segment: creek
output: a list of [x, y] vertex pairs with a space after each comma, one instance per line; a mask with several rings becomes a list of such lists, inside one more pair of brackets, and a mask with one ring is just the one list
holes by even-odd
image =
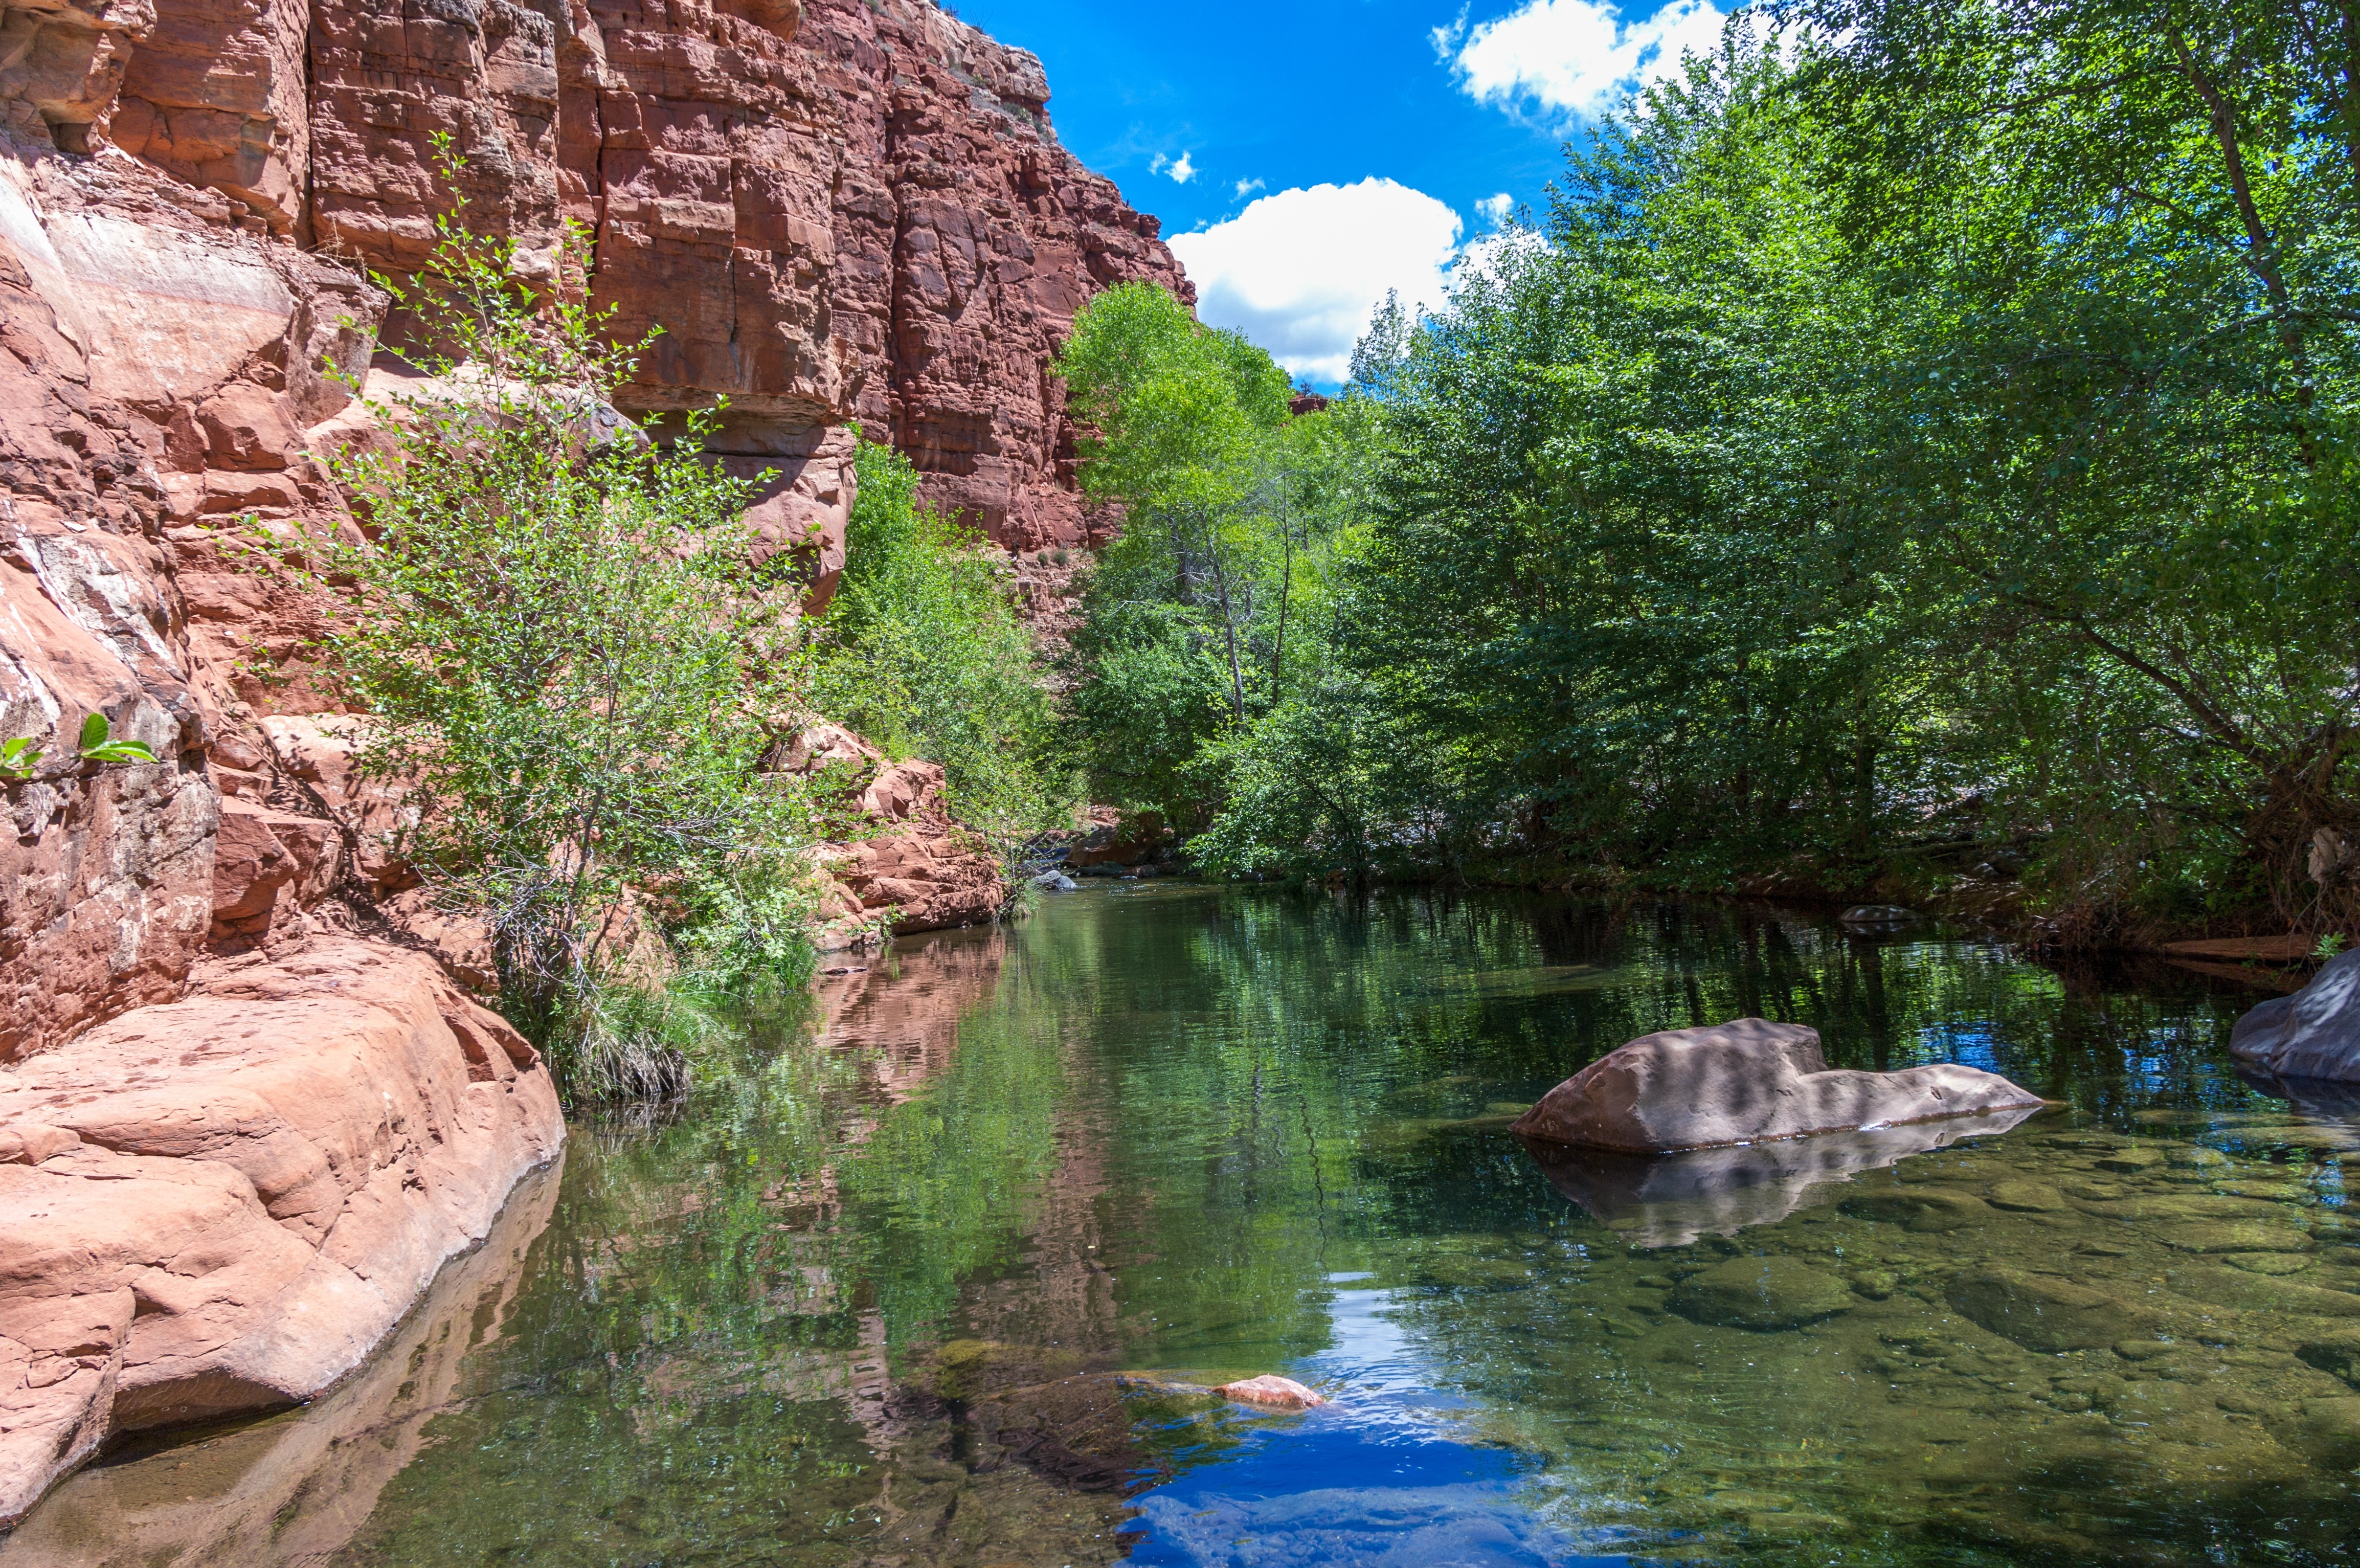
[[[67, 1482], [0, 1550], [0, 1568], [93, 1564], [967, 1565], [1668, 1563], [2360, 1563], [2360, 1213], [2345, 1206], [2360, 1109], [2275, 1097], [2230, 1069], [2228, 1027], [2265, 991], [2172, 969], [2061, 973], [1928, 927], [1867, 938], [1794, 910], [1392, 894], [1368, 902], [1145, 883], [1060, 895], [1012, 929], [918, 939], [822, 982], [815, 1019], [750, 1034], [740, 1074], [668, 1123], [577, 1121], [566, 1154], [358, 1377], [304, 1410], [126, 1447]], [[2003, 1132], [1954, 1124], [1644, 1166], [1531, 1153], [1505, 1130], [1513, 1114], [1580, 1065], [1637, 1034], [1753, 1013], [1816, 1025], [1833, 1066], [1886, 1069], [1946, 1058], [2002, 1071], [2062, 1104]], [[1265, 1371], [1300, 1378], [1334, 1401], [1309, 1412], [1257, 1411], [1195, 1390]]]

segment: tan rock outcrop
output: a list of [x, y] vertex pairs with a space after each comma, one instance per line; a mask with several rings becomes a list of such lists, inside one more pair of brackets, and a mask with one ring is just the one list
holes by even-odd
[[240, 1568], [311, 1568], [349, 1544], [388, 1484], [429, 1444], [428, 1424], [470, 1393], [468, 1362], [507, 1332], [529, 1248], [546, 1228], [559, 1195], [559, 1165], [521, 1181], [481, 1246], [444, 1267], [426, 1298], [360, 1372], [294, 1417], [236, 1427], [140, 1461], [86, 1469], [65, 1481], [0, 1549], [0, 1563], [63, 1568], [151, 1568], [157, 1564], [236, 1564]]
[[773, 761], [780, 769], [843, 788], [850, 794], [865, 835], [826, 848], [821, 858], [831, 882], [821, 904], [818, 939], [823, 950], [862, 945], [883, 926], [895, 936], [987, 925], [997, 919], [1011, 891], [996, 860], [977, 835], [952, 817], [945, 795], [945, 778], [941, 765], [922, 760], [892, 763], [873, 745], [838, 725], [816, 720], [803, 725]]
[[500, 1019], [465, 999], [430, 959], [362, 943], [328, 938], [286, 959], [211, 962], [183, 1000], [141, 1009], [0, 1071], [0, 1523], [14, 1522], [53, 1480], [114, 1432], [289, 1403], [320, 1393], [356, 1366], [420, 1297], [444, 1262], [483, 1239], [511, 1188], [558, 1151], [563, 1125], [550, 1075], [530, 1046]]

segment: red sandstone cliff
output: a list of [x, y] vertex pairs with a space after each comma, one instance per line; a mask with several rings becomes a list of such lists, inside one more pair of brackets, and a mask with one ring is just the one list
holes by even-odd
[[[665, 328], [622, 400], [645, 412], [730, 401], [716, 455], [781, 474], [752, 514], [777, 547], [803, 552], [819, 597], [841, 567], [853, 421], [911, 452], [933, 497], [1017, 547], [1076, 542], [1087, 533], [1051, 353], [1081, 302], [1108, 283], [1147, 277], [1187, 291], [1155, 227], [1055, 143], [1040, 63], [917, 0], [14, 0], [0, 9], [0, 734], [44, 748], [31, 776], [0, 784], [0, 1527], [117, 1425], [314, 1393], [385, 1331], [442, 1259], [481, 1237], [502, 1196], [563, 1135], [545, 1069], [516, 1040], [485, 1056], [487, 1024], [413, 959], [355, 935], [402, 880], [367, 836], [367, 803], [341, 799], [338, 741], [303, 663], [312, 609], [291, 590], [237, 569], [225, 535], [247, 517], [282, 532], [344, 522], [343, 502], [311, 453], [353, 428], [347, 387], [401, 325], [362, 272], [414, 265], [448, 196], [432, 172], [435, 132], [464, 154], [472, 221], [517, 238], [521, 273], [552, 281], [567, 220], [593, 238], [593, 291], [626, 333]], [[917, 779], [897, 839], [856, 852], [848, 920], [886, 904], [952, 924], [997, 898], [997, 879], [953, 865]], [[155, 750], [155, 765], [83, 763], [71, 739], [90, 713]], [[324, 1050], [366, 1060], [379, 1096], [279, 1095], [318, 1076]], [[289, 1341], [286, 1310], [342, 1267], [369, 1287]], [[186, 1226], [145, 1226], [125, 1203], [148, 1190], [192, 1196]], [[100, 1080], [126, 1070], [152, 1100], [116, 1115]], [[315, 1171], [289, 1209], [288, 1160]], [[111, 1246], [84, 1256], [49, 1220]], [[238, 999], [260, 984], [285, 1015]]]

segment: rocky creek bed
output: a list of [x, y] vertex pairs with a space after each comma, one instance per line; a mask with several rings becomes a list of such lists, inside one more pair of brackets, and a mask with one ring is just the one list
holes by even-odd
[[[1142, 883], [1055, 896], [1023, 927], [924, 939], [825, 981], [819, 1017], [750, 1031], [740, 1074], [673, 1121], [576, 1126], [565, 1159], [355, 1382], [302, 1411], [124, 1449], [63, 1485], [0, 1550], [0, 1568], [109, 1563], [2351, 1563], [2360, 1551], [2360, 1216], [2345, 1207], [2360, 1120], [2239, 1080], [2225, 1055], [2230, 1025], [2258, 992], [2169, 970], [2064, 976], [1931, 932], [1865, 939], [1791, 913], [1506, 900], [1340, 902]], [[1527, 1149], [1507, 1126], [1568, 1070], [1641, 1032], [1743, 1013], [1812, 1024], [1845, 1068], [1953, 1060], [2004, 1072], [2059, 1103], [2019, 1123], [1901, 1129], [1635, 1167]], [[1200, 1390], [1257, 1372], [1295, 1376], [1334, 1401], [1301, 1413], [1255, 1409]]]

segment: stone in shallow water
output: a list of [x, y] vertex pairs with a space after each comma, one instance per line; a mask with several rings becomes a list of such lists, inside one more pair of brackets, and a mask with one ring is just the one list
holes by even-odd
[[2297, 1354], [2305, 1363], [2333, 1374], [2360, 1388], [2360, 1330], [2345, 1330], [2305, 1341], [2297, 1346]]
[[2213, 1190], [2220, 1194], [2252, 1201], [2308, 1204], [2318, 1202], [2318, 1194], [2305, 1183], [2252, 1179], [2218, 1182], [2213, 1185]]
[[2263, 1002], [2242, 1016], [2234, 1028], [2230, 1049], [2236, 1058], [2282, 1078], [2360, 1082], [2360, 948], [2330, 960], [2301, 992]]
[[1215, 1387], [1213, 1392], [1232, 1400], [1272, 1408], [1297, 1409], [1317, 1408], [1328, 1402], [1323, 1397], [1295, 1380], [1274, 1375], [1262, 1375]]
[[2063, 1196], [2054, 1187], [2045, 1183], [2026, 1179], [2012, 1179], [2000, 1182], [1991, 1190], [1987, 1200], [1993, 1206], [2008, 1211], [2037, 1213], [2061, 1212], [2067, 1208]]
[[2158, 1151], [2146, 1148], [2132, 1148], [2120, 1150], [2103, 1156], [2094, 1162], [2099, 1168], [2112, 1172], [2129, 1175], [2143, 1174], [2164, 1164], [2166, 1157]]
[[1684, 1280], [1671, 1300], [1673, 1310], [1694, 1322], [1757, 1330], [1790, 1329], [1850, 1310], [1856, 1300], [1844, 1282], [1792, 1258], [1775, 1256], [1732, 1258]]
[[2343, 1471], [2360, 1465], [2360, 1397], [2311, 1399], [2302, 1405], [2300, 1423], [2277, 1429], [2273, 1433], [2306, 1453], [2317, 1465]]
[[1977, 1325], [2033, 1351], [2048, 1353], [2109, 1347], [2118, 1343], [2154, 1339], [2161, 1327], [2159, 1316], [2109, 1294], [2060, 1277], [1988, 1266], [1961, 1275], [1950, 1285], [1946, 1297], [1952, 1309]]
[[1918, 1234], [1939, 1234], [1961, 1229], [1981, 1217], [1989, 1218], [1987, 1208], [1965, 1194], [1924, 1189], [1907, 1190], [1863, 1192], [1844, 1199], [1841, 1212], [1857, 1218], [1901, 1224], [1905, 1230]]
[[2175, 1227], [2162, 1233], [2161, 1240], [2175, 1250], [2201, 1254], [2295, 1253], [2308, 1250], [2311, 1244], [2308, 1234], [2294, 1225], [2257, 1220], [2209, 1222]]
[[2310, 1268], [2315, 1260], [2304, 1255], [2280, 1252], [2261, 1252], [2238, 1255], [2228, 1258], [2230, 1266], [2250, 1273], [2277, 1277], [2290, 1275]]

